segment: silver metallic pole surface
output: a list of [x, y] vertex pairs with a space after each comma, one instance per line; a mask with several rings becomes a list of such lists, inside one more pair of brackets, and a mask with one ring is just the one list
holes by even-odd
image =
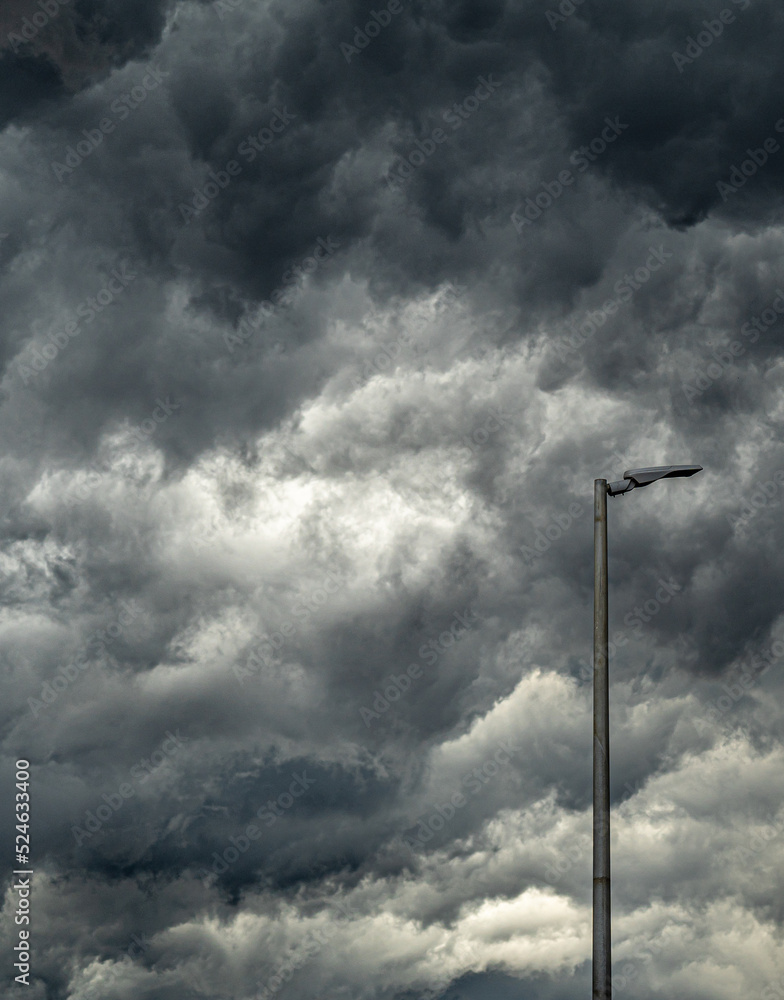
[[592, 1000], [611, 1000], [610, 796], [609, 777], [609, 704], [608, 635], [607, 480], [597, 478], [594, 482], [594, 632], [593, 655], [594, 664], [593, 687], [594, 725], [593, 756], [593, 914]]

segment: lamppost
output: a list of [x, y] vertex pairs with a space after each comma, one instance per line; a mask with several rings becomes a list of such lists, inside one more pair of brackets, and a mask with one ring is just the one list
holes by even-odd
[[593, 691], [593, 910], [592, 1000], [611, 1000], [611, 904], [610, 847], [609, 721], [608, 625], [607, 524], [607, 496], [617, 496], [664, 478], [688, 477], [702, 470], [700, 465], [680, 465], [631, 470], [624, 473], [623, 480], [609, 483], [604, 479], [594, 480], [594, 614], [593, 657], [594, 666]]

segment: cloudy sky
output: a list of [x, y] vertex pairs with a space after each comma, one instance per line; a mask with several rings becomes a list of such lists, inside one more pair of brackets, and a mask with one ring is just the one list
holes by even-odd
[[[784, 997], [784, 717], [780, 673], [784, 658], [784, 440], [784, 13], [773, 0], [242, 0], [5, 0], [0, 15], [0, 415], [3, 907], [0, 922], [5, 996], [47, 1000], [570, 1000], [590, 992], [592, 480], [650, 464], [701, 463], [702, 474], [609, 500], [614, 995], [628, 1000]], [[14, 982], [21, 893], [13, 871], [32, 869], [29, 985]], [[20, 834], [14, 812], [17, 761], [29, 761], [29, 828]]]

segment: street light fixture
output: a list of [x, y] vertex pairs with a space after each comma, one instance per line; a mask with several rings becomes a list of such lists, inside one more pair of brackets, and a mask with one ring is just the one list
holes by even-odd
[[594, 670], [593, 687], [594, 729], [593, 752], [593, 910], [592, 1000], [611, 1000], [611, 926], [609, 734], [608, 616], [607, 496], [618, 496], [665, 478], [688, 477], [702, 470], [700, 465], [675, 465], [631, 470], [624, 473], [623, 480], [611, 483], [604, 479], [594, 480], [594, 624], [593, 647]]
[[689, 477], [702, 470], [702, 466], [692, 465], [652, 467], [628, 471], [624, 473], [623, 480], [608, 484], [607, 493], [611, 496], [620, 495], [630, 491], [636, 487], [642, 487], [664, 478]]

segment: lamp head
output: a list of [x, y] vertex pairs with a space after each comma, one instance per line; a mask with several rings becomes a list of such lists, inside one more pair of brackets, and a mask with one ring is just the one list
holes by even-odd
[[702, 470], [703, 466], [695, 465], [670, 465], [672, 466], [650, 467], [626, 471], [621, 481], [609, 483], [607, 489], [610, 496], [621, 495], [633, 489], [649, 485], [657, 480], [665, 478], [688, 477], [693, 475]]

